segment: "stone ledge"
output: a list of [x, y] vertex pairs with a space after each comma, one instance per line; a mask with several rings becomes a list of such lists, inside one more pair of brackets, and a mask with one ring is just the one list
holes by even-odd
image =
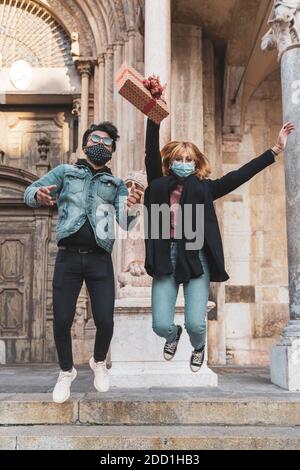
[[205, 396], [197, 396], [197, 390], [192, 394], [187, 391], [180, 394], [173, 393], [160, 395], [159, 390], [152, 392], [146, 389], [127, 394], [119, 390], [111, 396], [110, 392], [101, 394], [97, 393], [91, 393], [66, 402], [62, 404], [56, 404], [52, 402], [51, 394], [43, 394], [25, 395], [18, 395], [0, 398], [0, 426], [13, 425], [51, 425], [76, 424], [79, 428], [86, 424], [93, 425], [171, 425], [188, 425], [263, 426], [300, 426], [300, 397], [296, 397], [236, 396], [210, 396], [208, 391]]
[[177, 427], [169, 426], [137, 426], [131, 427], [119, 426], [32, 426], [30, 427], [10, 427], [6, 428], [0, 427], [0, 445], [1, 449], [10, 448], [15, 444], [16, 449], [21, 450], [61, 450], [102, 450], [120, 450], [124, 449], [159, 450], [175, 449], [182, 450], [188, 449], [230, 450], [262, 449], [284, 450], [288, 449], [300, 450], [300, 429], [288, 427], [252, 427], [196, 426], [181, 426]]
[[74, 400], [67, 401], [62, 407], [52, 402], [52, 395], [43, 394], [32, 398], [30, 396], [23, 395], [11, 397], [13, 399], [8, 399], [0, 400], [0, 425], [17, 425], [52, 424], [58, 425], [61, 424], [70, 424], [75, 423], [78, 419], [78, 401]]

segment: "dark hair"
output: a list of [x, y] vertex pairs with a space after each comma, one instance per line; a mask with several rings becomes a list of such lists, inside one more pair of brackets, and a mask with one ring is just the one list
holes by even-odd
[[82, 139], [82, 148], [83, 148], [87, 145], [89, 135], [93, 132], [97, 130], [105, 132], [113, 139], [113, 141], [112, 145], [113, 153], [116, 149], [116, 142], [120, 137], [118, 134], [118, 129], [112, 123], [108, 121], [104, 121], [99, 124], [92, 124], [85, 132]]

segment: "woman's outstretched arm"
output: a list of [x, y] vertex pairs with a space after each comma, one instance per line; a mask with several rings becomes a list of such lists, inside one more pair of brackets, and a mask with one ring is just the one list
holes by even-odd
[[159, 133], [160, 125], [155, 123], [148, 118], [147, 121], [146, 137], [145, 156], [145, 162], [147, 177], [148, 185], [156, 178], [163, 176], [162, 167], [162, 162], [159, 145]]
[[233, 191], [241, 185], [252, 178], [256, 174], [271, 164], [275, 162], [275, 157], [270, 149], [265, 152], [259, 156], [251, 160], [241, 167], [236, 170], [231, 171], [222, 177], [217, 179], [212, 180], [208, 179], [210, 186], [213, 200], [217, 199]]
[[244, 183], [252, 178], [256, 174], [271, 164], [275, 162], [275, 155], [277, 154], [285, 148], [287, 140], [287, 136], [294, 130], [294, 125], [288, 121], [282, 128], [278, 137], [277, 143], [274, 147], [267, 150], [259, 156], [251, 160], [238, 169], [230, 172], [220, 178], [213, 180], [208, 179], [210, 186], [213, 199], [214, 200], [221, 197], [231, 192]]

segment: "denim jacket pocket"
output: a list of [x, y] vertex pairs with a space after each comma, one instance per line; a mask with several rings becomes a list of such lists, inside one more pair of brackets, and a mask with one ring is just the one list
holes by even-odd
[[72, 193], [82, 192], [84, 188], [85, 179], [85, 175], [83, 174], [71, 172], [66, 172], [65, 177], [65, 183], [68, 185], [67, 190], [71, 192]]
[[97, 195], [106, 202], [113, 203], [116, 195], [117, 189], [117, 187], [115, 183], [110, 180], [106, 180], [108, 181], [100, 181], [98, 184], [97, 191]]

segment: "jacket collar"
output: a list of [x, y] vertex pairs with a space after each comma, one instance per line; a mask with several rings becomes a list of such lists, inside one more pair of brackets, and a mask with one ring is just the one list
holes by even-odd
[[108, 173], [112, 175], [111, 169], [109, 167], [105, 166], [102, 168], [97, 170], [93, 168], [85, 158], [80, 158], [76, 161], [75, 165], [80, 167], [81, 166], [85, 166], [89, 167], [93, 174], [99, 173], [103, 172]]

